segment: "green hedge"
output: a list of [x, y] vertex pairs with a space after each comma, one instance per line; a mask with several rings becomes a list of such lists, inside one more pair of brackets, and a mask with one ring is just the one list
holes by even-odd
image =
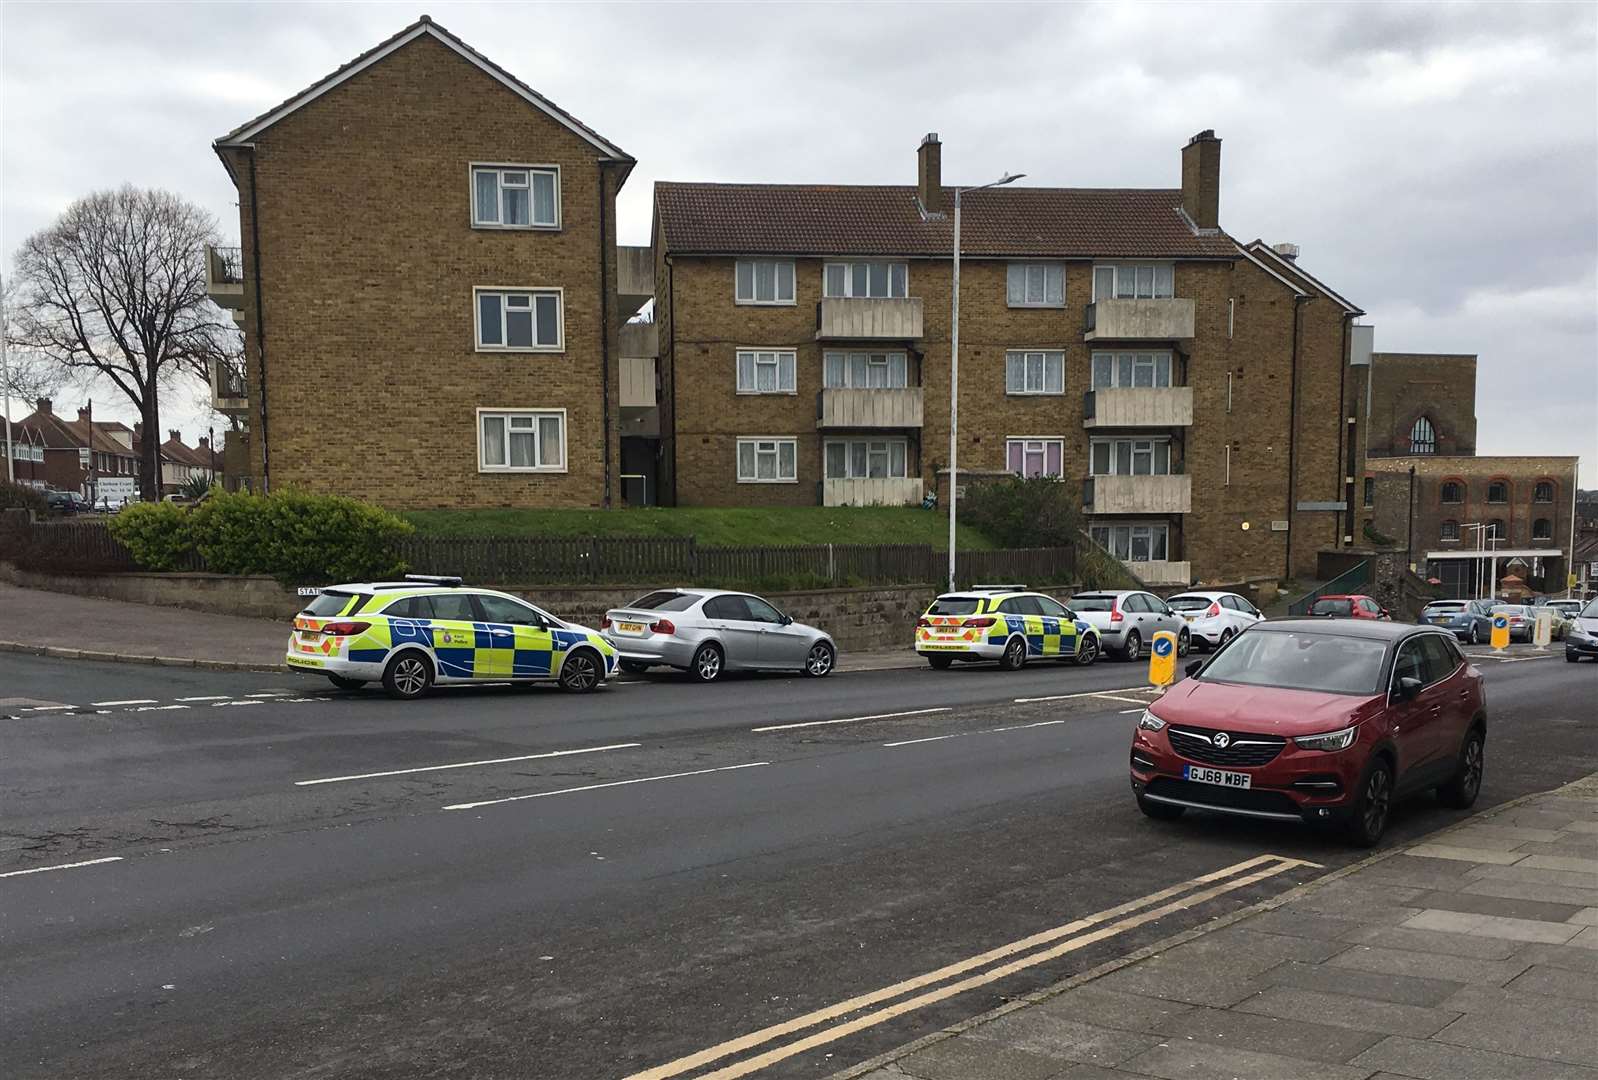
[[270, 575], [288, 585], [378, 579], [402, 574], [405, 565], [396, 553], [396, 541], [414, 531], [412, 526], [390, 513], [350, 498], [283, 491], [264, 496], [241, 493], [216, 493], [192, 510], [168, 504], [141, 504], [128, 507], [109, 524], [114, 536], [129, 548], [138, 564], [154, 571], [174, 568], [189, 552], [198, 552], [212, 573]]
[[0, 510], [18, 508], [31, 510], [41, 517], [47, 513], [48, 503], [43, 493], [26, 485], [0, 480]]

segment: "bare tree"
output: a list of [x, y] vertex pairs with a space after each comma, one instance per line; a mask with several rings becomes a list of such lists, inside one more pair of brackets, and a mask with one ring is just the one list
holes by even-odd
[[93, 193], [73, 203], [54, 224], [26, 239], [15, 259], [19, 291], [14, 342], [63, 369], [103, 377], [125, 394], [143, 421], [139, 485], [145, 499], [159, 499], [160, 391], [195, 373], [218, 347], [219, 335], [233, 328], [222, 325], [220, 312], [207, 298], [203, 248], [217, 241], [216, 221], [202, 209], [167, 191], [124, 188]]
[[[39, 399], [54, 397], [72, 381], [67, 370], [35, 350], [18, 347], [10, 349], [6, 364], [0, 370], [0, 399], [20, 401], [25, 413], [31, 410]], [[7, 276], [0, 299], [5, 315], [4, 332], [9, 343], [18, 340], [16, 309], [19, 290], [13, 277]]]

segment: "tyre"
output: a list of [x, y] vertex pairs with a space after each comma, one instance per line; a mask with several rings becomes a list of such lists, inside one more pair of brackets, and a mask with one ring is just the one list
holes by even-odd
[[1579, 660], [1579, 656], [1573, 652], [1567, 650], [1565, 654], [1565, 660], [1570, 663], [1577, 663]]
[[355, 679], [335, 674], [329, 674], [328, 678], [335, 687], [342, 690], [358, 690], [366, 685], [367, 680]]
[[1007, 642], [999, 663], [1000, 669], [1008, 671], [1018, 670], [1026, 664], [1027, 654], [1027, 644], [1025, 639], [1019, 636], [1013, 636]]
[[1187, 629], [1183, 629], [1179, 634], [1177, 644], [1177, 657], [1186, 657], [1189, 653], [1191, 649], [1191, 635]]
[[562, 663], [558, 679], [558, 683], [561, 689], [570, 693], [587, 693], [596, 689], [603, 681], [604, 670], [601, 658], [591, 649], [584, 648], [570, 652]]
[[1379, 842], [1385, 830], [1391, 808], [1393, 785], [1392, 769], [1385, 759], [1375, 758], [1361, 778], [1356, 799], [1345, 825], [1346, 832], [1350, 841], [1359, 847], [1373, 847]]
[[1468, 644], [1474, 646], [1480, 644], [1480, 633], [1478, 624], [1472, 620], [1468, 636]]
[[1218, 649], [1228, 644], [1235, 635], [1235, 631], [1231, 628], [1227, 628], [1223, 632], [1216, 648]]
[[932, 669], [937, 670], [948, 670], [952, 665], [953, 661], [953, 657], [947, 655], [935, 654], [929, 654], [926, 658]]
[[1484, 731], [1479, 727], [1473, 727], [1467, 734], [1460, 750], [1456, 772], [1450, 780], [1437, 789], [1438, 799], [1444, 806], [1455, 809], [1466, 809], [1473, 805], [1479, 793], [1484, 767]]
[[388, 661], [383, 674], [382, 682], [386, 693], [393, 698], [407, 700], [419, 698], [428, 693], [434, 683], [434, 672], [432, 664], [425, 654], [414, 650], [408, 650], [397, 654]]
[[1147, 799], [1142, 795], [1136, 795], [1137, 806], [1143, 814], [1152, 819], [1160, 821], [1173, 821], [1181, 817], [1186, 808], [1152, 801]]
[[647, 671], [650, 665], [636, 661], [624, 660], [619, 662], [620, 669], [624, 672], [630, 674], [641, 674]]
[[1141, 635], [1135, 630], [1128, 632], [1125, 643], [1122, 649], [1122, 656], [1124, 660], [1135, 662], [1141, 657], [1142, 651]]
[[832, 646], [825, 642], [819, 642], [812, 646], [807, 655], [803, 670], [804, 674], [811, 677], [824, 677], [832, 671], [835, 661], [835, 652]]
[[1090, 666], [1098, 659], [1100, 652], [1097, 635], [1087, 634], [1079, 646], [1075, 658], [1075, 663], [1080, 666]]
[[720, 647], [713, 643], [705, 643], [695, 652], [690, 665], [689, 672], [698, 682], [714, 682], [722, 676], [724, 668], [724, 655]]

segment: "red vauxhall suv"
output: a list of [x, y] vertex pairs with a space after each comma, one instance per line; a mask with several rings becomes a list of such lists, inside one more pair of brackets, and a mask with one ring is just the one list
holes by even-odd
[[1190, 808], [1256, 818], [1338, 824], [1361, 846], [1375, 845], [1384, 831], [1393, 799], [1433, 787], [1445, 805], [1464, 809], [1476, 800], [1482, 777], [1487, 720], [1482, 675], [1464, 656], [1452, 634], [1434, 628], [1371, 620], [1300, 619], [1259, 622], [1204, 661], [1188, 666], [1189, 676], [1148, 707], [1135, 726], [1131, 750], [1131, 781], [1139, 807], [1152, 818], [1174, 819]]

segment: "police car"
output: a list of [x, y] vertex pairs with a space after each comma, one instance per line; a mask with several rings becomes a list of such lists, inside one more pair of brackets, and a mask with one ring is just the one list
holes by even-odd
[[1022, 585], [995, 585], [940, 595], [916, 622], [915, 649], [935, 669], [948, 669], [956, 659], [964, 662], [997, 661], [1004, 670], [1020, 669], [1028, 660], [1069, 659], [1080, 665], [1092, 664], [1101, 653], [1099, 635], [1094, 628], [1052, 597], [1026, 590]]
[[617, 651], [594, 630], [562, 620], [514, 596], [490, 590], [462, 587], [461, 578], [408, 575], [403, 581], [337, 585], [320, 590], [294, 620], [285, 660], [291, 670], [326, 675], [337, 688], [354, 690], [377, 680], [392, 698], [411, 699], [425, 695], [434, 684], [556, 681], [563, 690], [580, 693], [594, 690], [617, 670]]

